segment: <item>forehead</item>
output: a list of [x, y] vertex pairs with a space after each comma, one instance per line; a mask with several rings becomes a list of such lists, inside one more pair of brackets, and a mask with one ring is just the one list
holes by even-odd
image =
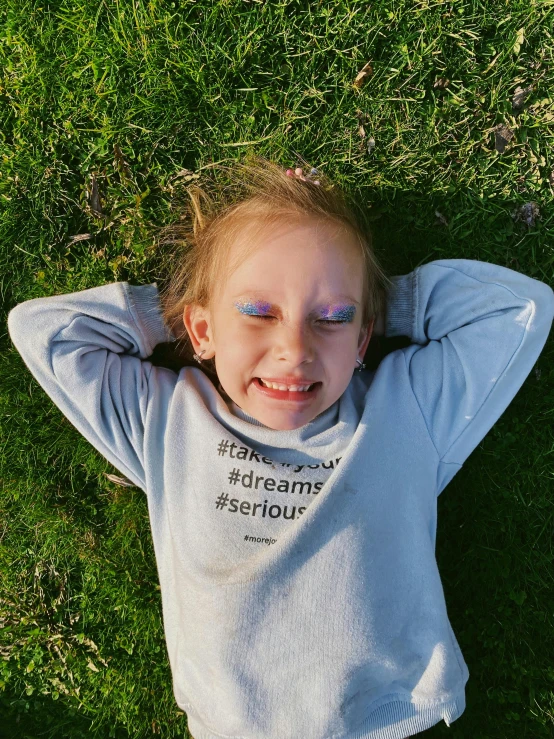
[[361, 297], [363, 277], [361, 248], [350, 230], [343, 226], [313, 220], [292, 224], [282, 224], [277, 228], [258, 229], [237, 239], [231, 248], [228, 257], [227, 278], [221, 292], [227, 296], [245, 292], [260, 295], [270, 290], [273, 295], [304, 293], [318, 295], [327, 294], [356, 300]]

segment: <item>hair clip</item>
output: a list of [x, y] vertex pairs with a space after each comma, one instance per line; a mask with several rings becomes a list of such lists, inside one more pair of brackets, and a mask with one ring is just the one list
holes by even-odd
[[313, 176], [318, 174], [318, 170], [312, 167], [309, 174], [305, 176], [303, 175], [302, 168], [298, 167], [299, 173], [295, 170], [288, 168], [286, 171], [286, 176], [297, 177], [303, 181], [309, 181], [316, 185], [320, 185], [320, 181], [311, 179]]

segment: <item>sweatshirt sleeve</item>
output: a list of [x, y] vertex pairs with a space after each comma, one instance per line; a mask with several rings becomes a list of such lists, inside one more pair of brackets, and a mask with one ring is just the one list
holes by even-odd
[[66, 417], [89, 442], [133, 483], [145, 490], [144, 452], [143, 448], [145, 420], [159, 373], [170, 372], [146, 360], [157, 344], [175, 340], [162, 318], [157, 285], [132, 286], [125, 282], [116, 282], [78, 292], [34, 299], [18, 304], [8, 313], [8, 329], [12, 341], [33, 376]]
[[384, 336], [408, 336], [414, 343], [403, 349], [410, 384], [442, 466], [439, 475], [439, 493], [504, 412], [533, 368], [546, 342], [554, 315], [554, 292], [547, 284], [502, 266], [474, 260], [447, 259], [434, 261], [417, 268], [410, 274], [392, 278], [393, 285], [388, 294]]

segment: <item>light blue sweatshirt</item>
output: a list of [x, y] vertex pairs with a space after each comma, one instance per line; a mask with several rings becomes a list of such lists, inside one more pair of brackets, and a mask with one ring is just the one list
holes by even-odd
[[386, 356], [375, 371], [356, 371], [342, 397], [308, 424], [292, 431], [271, 430], [246, 414], [197, 367], [184, 367], [178, 374], [147, 361], [158, 343], [175, 340], [162, 319], [157, 283], [141, 286], [118, 282], [74, 293], [28, 300], [9, 312], [8, 327], [13, 342], [33, 376], [69, 420], [104, 457], [146, 493], [161, 590], [165, 633], [175, 696], [195, 739], [400, 739], [420, 732], [443, 720], [449, 725], [465, 710], [465, 685], [470, 675], [449, 621], [435, 555], [437, 497], [518, 393], [544, 347], [554, 315], [554, 293], [548, 285], [502, 266], [465, 259], [436, 260], [396, 278], [388, 294], [385, 336], [408, 336], [413, 343]]

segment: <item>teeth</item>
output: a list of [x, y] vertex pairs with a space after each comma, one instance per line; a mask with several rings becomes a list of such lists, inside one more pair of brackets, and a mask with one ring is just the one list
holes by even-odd
[[285, 385], [267, 382], [260, 378], [261, 383], [265, 386], [270, 388], [275, 389], [286, 391], [306, 391], [312, 386], [310, 385], [299, 386], [297, 385], [287, 386]]

